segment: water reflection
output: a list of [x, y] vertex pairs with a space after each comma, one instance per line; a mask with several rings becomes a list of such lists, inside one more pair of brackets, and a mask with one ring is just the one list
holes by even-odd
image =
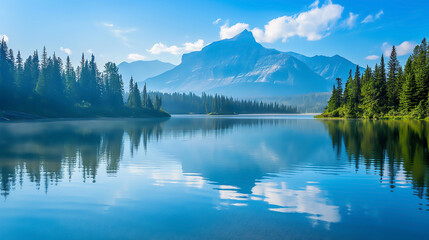
[[417, 196], [421, 198], [425, 196], [429, 199], [429, 180], [428, 176], [429, 152], [428, 153], [429, 122], [425, 121], [396, 121], [392, 120], [388, 121], [352, 120], [322, 120], [327, 128], [332, 140], [332, 144], [339, 157], [341, 156], [341, 151], [344, 145], [350, 163], [354, 164], [356, 170], [363, 165], [367, 171], [373, 169], [379, 174], [381, 183], [389, 183], [390, 188], [394, 189], [398, 185], [400, 186], [410, 180]]
[[1, 195], [7, 196], [12, 188], [16, 186], [17, 182], [22, 185], [24, 177], [28, 177], [29, 181], [35, 183], [38, 188], [42, 185], [46, 192], [50, 184], [56, 184], [65, 178], [71, 179], [74, 171], [81, 171], [84, 183], [88, 178], [95, 182], [101, 161], [106, 164], [106, 173], [113, 175], [118, 171], [123, 152], [123, 143], [125, 134], [130, 138], [131, 146], [131, 153], [141, 145], [139, 140], [143, 139], [143, 146], [146, 150], [148, 140], [161, 136], [160, 121], [95, 121], [34, 122], [30, 123], [13, 123], [0, 125], [0, 165]]
[[[0, 193], [6, 198], [19, 186], [31, 183], [48, 193], [50, 185], [61, 185], [63, 181], [73, 181], [78, 175], [82, 182], [99, 184], [97, 176], [104, 174], [117, 179], [122, 168], [127, 168], [127, 174], [149, 177], [152, 185], [160, 188], [180, 184], [197, 190], [208, 189], [216, 194], [217, 199], [209, 201], [219, 210], [232, 207], [247, 208], [256, 203], [263, 204], [265, 209], [278, 213], [301, 213], [315, 225], [321, 222], [329, 224], [342, 222], [341, 211], [351, 211], [350, 200], [335, 196], [335, 191], [344, 179], [335, 177], [357, 172], [370, 176], [375, 172], [380, 182], [369, 182], [374, 185], [388, 184], [392, 190], [396, 187], [408, 187], [410, 182], [418, 197], [428, 197], [428, 123], [421, 121], [349, 121], [278, 118], [242, 117], [219, 118], [215, 117], [181, 117], [168, 120], [106, 120], [12, 123], [0, 124]], [[329, 175], [338, 182], [331, 185], [317, 181]], [[367, 189], [352, 189], [359, 194], [368, 195]], [[349, 185], [344, 189], [352, 191]], [[140, 184], [148, 184], [143, 179]]]
[[313, 224], [318, 224], [319, 221], [329, 223], [335, 223], [340, 222], [341, 218], [339, 212], [339, 207], [334, 205], [329, 204], [329, 199], [324, 194], [320, 187], [310, 182], [302, 189], [292, 189], [287, 187], [287, 182], [283, 181], [273, 182], [272, 180], [267, 182], [258, 182], [252, 190], [252, 194], [246, 194], [238, 192], [238, 188], [233, 186], [219, 185], [219, 197], [225, 202], [221, 202], [221, 206], [247, 206], [249, 201], [263, 201], [269, 204], [268, 210], [283, 213], [304, 213], [308, 215], [308, 218], [314, 220]]
[[309, 218], [318, 221], [322, 221], [330, 223], [336, 223], [340, 221], [339, 206], [330, 205], [328, 198], [323, 196], [323, 192], [318, 186], [311, 184], [307, 185], [305, 189], [299, 190], [289, 189], [286, 182], [274, 183], [276, 182], [268, 182], [266, 183], [258, 183], [253, 190], [253, 194], [257, 196], [263, 196], [265, 201], [275, 206], [269, 210], [286, 213], [289, 212], [305, 213], [310, 214]]

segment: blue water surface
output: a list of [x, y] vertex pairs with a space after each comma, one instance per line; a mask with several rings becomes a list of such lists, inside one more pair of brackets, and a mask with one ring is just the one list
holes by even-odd
[[183, 115], [160, 120], [123, 119], [72, 120], [0, 123], [0, 239], [418, 239], [428, 239], [429, 207], [428, 149], [429, 123], [421, 121], [318, 120], [309, 115], [253, 115], [221, 116]]

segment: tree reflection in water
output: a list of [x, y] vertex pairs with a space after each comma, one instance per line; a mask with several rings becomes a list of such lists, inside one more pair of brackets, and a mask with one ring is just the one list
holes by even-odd
[[[124, 151], [132, 155], [142, 147], [146, 151], [149, 142], [186, 137], [192, 138], [196, 136], [219, 136], [232, 133], [238, 126], [254, 127], [270, 126], [274, 128], [305, 129], [305, 134], [312, 134], [313, 129], [324, 132], [324, 125], [332, 141], [332, 145], [339, 158], [344, 147], [350, 164], [357, 170], [363, 166], [369, 171], [375, 170], [382, 181], [389, 181], [392, 189], [402, 180], [398, 173], [404, 173], [406, 180], [410, 180], [419, 198], [429, 197], [428, 187], [428, 121], [378, 121], [356, 120], [307, 120], [256, 118], [188, 118], [184, 117], [167, 120], [106, 120], [6, 123], [0, 124], [0, 194], [6, 197], [17, 185], [22, 186], [25, 178], [47, 192], [49, 185], [56, 184], [64, 180], [71, 180], [73, 174], [81, 172], [83, 181], [95, 182], [99, 171], [104, 171], [109, 175], [113, 176], [118, 172]], [[276, 161], [262, 161], [268, 157], [266, 152], [253, 149], [259, 153], [253, 154], [256, 159], [252, 160], [243, 156], [235, 164], [226, 160], [207, 158], [202, 164], [194, 164], [197, 159], [187, 158], [181, 159], [182, 169], [191, 173], [196, 173], [218, 185], [231, 185], [239, 188], [241, 194], [249, 194], [255, 186], [256, 181], [271, 173], [277, 173], [284, 169], [298, 168], [315, 159], [311, 158], [307, 149], [285, 148], [282, 138], [271, 141], [270, 149], [272, 156], [277, 156]], [[333, 159], [328, 159], [323, 163], [337, 168], [342, 164]], [[129, 141], [130, 150], [124, 148], [126, 141]], [[289, 144], [301, 145], [288, 139]], [[234, 166], [232, 170], [226, 169], [225, 166]], [[263, 136], [268, 140], [272, 136]]]
[[407, 180], [411, 180], [417, 196], [421, 198], [425, 196], [429, 199], [429, 191], [427, 187], [429, 184], [428, 172], [429, 157], [428, 148], [429, 126], [429, 122], [425, 121], [403, 120], [378, 120], [374, 121], [370, 120], [322, 120], [326, 127], [332, 140], [332, 144], [339, 157], [343, 145], [350, 161], [354, 164], [357, 171], [361, 165], [365, 166], [367, 170], [374, 168], [380, 176], [380, 180], [388, 178], [391, 188], [395, 188], [398, 177], [398, 172], [403, 171]]

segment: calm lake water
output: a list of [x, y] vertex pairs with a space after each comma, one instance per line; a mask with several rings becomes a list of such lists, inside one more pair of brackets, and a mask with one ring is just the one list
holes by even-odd
[[177, 116], [162, 120], [89, 120], [0, 123], [0, 239], [428, 239], [429, 213], [429, 155], [428, 151], [429, 123], [421, 121], [316, 120], [309, 116], [252, 116], [227, 117], [189, 116]]

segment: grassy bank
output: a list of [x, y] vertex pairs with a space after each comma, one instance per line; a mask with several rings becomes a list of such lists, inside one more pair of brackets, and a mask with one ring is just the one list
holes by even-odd
[[391, 111], [386, 114], [374, 114], [374, 115], [370, 117], [364, 116], [355, 116], [347, 115], [341, 108], [330, 112], [325, 112], [314, 117], [315, 118], [324, 119], [322, 118], [339, 119], [374, 119], [395, 120], [429, 120], [429, 119], [426, 115], [416, 111], [412, 111], [408, 113], [397, 112], [395, 111]]

